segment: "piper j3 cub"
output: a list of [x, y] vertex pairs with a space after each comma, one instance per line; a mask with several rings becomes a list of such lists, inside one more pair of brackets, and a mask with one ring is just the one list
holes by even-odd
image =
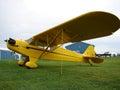
[[113, 14], [101, 11], [93, 11], [95, 12], [90, 12], [83, 15], [77, 17], [71, 20], [52, 28], [34, 36], [31, 38], [27, 40], [17, 40], [10, 38], [8, 39], [10, 40], [6, 40], [8, 48], [13, 51], [21, 54], [25, 56], [26, 58], [27, 59], [18, 61], [18, 64], [22, 66], [25, 66], [29, 68], [36, 68], [39, 66], [35, 63], [40, 59], [45, 60], [58, 60], [69, 61], [80, 62], [91, 63], [89, 62], [100, 63], [104, 60], [95, 56], [94, 48], [93, 46], [89, 46], [83, 54], [79, 54], [75, 52], [71, 51], [61, 47], [64, 44], [69, 42], [73, 42], [72, 43], [90, 39], [101, 37], [105, 36], [110, 35], [114, 32], [120, 28], [120, 20], [114, 15]]

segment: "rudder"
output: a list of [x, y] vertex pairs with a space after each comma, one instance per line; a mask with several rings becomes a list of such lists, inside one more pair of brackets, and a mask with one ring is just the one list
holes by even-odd
[[89, 46], [88, 47], [83, 54], [84, 61], [88, 63], [92, 62], [91, 61], [95, 63], [102, 63], [103, 61], [103, 59], [101, 58], [96, 57], [94, 49], [94, 46], [91, 45]]
[[94, 46], [90, 45], [89, 45], [83, 54], [83, 55], [89, 57], [87, 56], [91, 57], [95, 57], [95, 55]]

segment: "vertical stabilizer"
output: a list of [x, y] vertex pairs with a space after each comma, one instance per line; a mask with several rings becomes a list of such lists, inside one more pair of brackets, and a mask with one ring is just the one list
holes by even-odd
[[94, 46], [90, 45], [89, 45], [83, 54], [85, 56], [91, 57], [95, 57], [95, 55]]
[[103, 59], [101, 58], [96, 57], [94, 49], [94, 46], [91, 45], [89, 46], [88, 47], [83, 54], [84, 61], [90, 63], [91, 61], [95, 63], [102, 63], [103, 61]]

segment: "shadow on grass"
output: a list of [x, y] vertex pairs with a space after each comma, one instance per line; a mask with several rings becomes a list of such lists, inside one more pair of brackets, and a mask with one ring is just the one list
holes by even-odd
[[55, 65], [49, 64], [43, 64], [45, 65], [41, 64], [38, 64], [38, 68], [44, 68], [42, 69], [47, 68], [59, 68], [63, 67], [68, 68], [78, 67], [82, 68], [80, 67], [86, 68], [84, 67], [88, 68], [97, 67], [101, 67], [97, 65], [92, 65], [92, 66], [86, 63], [87, 64], [82, 64], [78, 63], [76, 64], [59, 64]]

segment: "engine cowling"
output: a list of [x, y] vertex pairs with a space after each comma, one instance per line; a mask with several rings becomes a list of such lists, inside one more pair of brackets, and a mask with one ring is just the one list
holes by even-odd
[[10, 38], [9, 37], [8, 43], [11, 45], [15, 45], [16, 43], [16, 41], [14, 39]]

